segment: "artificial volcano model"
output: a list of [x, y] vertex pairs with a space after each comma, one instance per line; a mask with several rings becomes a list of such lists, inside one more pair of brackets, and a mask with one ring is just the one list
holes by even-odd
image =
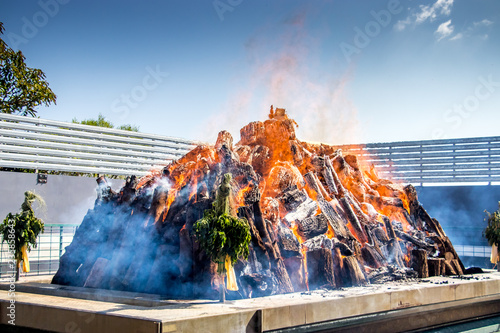
[[231, 186], [234, 196], [230, 202], [239, 217], [247, 218], [251, 235], [248, 259], [238, 259], [234, 267], [237, 291], [230, 291], [228, 297], [244, 298], [325, 288], [331, 288], [442, 274], [462, 274], [464, 267], [437, 220], [431, 218], [419, 203], [414, 186], [404, 186], [378, 177], [374, 167], [365, 165], [354, 155], [345, 155], [333, 146], [300, 142], [295, 135], [296, 122], [286, 116], [285, 109], [271, 109], [269, 119], [263, 122], [252, 122], [240, 130], [241, 141], [234, 146], [230, 133], [221, 131], [214, 146], [200, 145], [162, 170], [139, 179], [131, 176], [118, 194], [108, 187], [104, 178], [98, 178], [99, 189], [95, 207], [88, 212], [60, 261], [60, 267], [52, 282], [56, 284], [161, 294], [173, 298], [218, 298], [221, 280], [216, 265], [200, 247], [192, 227], [211, 206], [225, 173], [232, 174]]

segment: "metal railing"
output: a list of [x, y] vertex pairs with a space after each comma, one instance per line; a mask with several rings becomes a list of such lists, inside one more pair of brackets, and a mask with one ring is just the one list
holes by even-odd
[[491, 254], [491, 250], [492, 248], [488, 246], [484, 246], [462, 245], [454, 245], [454, 248], [459, 256], [462, 257], [468, 256], [469, 257], [474, 257], [489, 258]]
[[[45, 224], [45, 231], [37, 239], [37, 247], [32, 249], [33, 250], [29, 253], [30, 273], [21, 273], [21, 277], [26, 276], [42, 275], [55, 274], [59, 267], [59, 259], [64, 252], [65, 247], [70, 244], [77, 228], [79, 224]], [[0, 280], [12, 277], [12, 271], [9, 266], [10, 260], [8, 245], [5, 241], [0, 245]]]
[[490, 183], [500, 181], [500, 137], [481, 137], [474, 138], [395, 142], [381, 143], [372, 143], [361, 145], [343, 145], [335, 147], [343, 150], [344, 154], [350, 153], [358, 155], [363, 161], [374, 165], [378, 173], [382, 177], [414, 184], [419, 183], [454, 183], [485, 182]]
[[128, 131], [85, 125], [5, 114], [0, 113], [0, 167], [9, 168], [21, 168], [56, 171], [116, 175], [135, 175], [140, 176], [148, 174], [150, 170], [161, 168], [169, 162], [182, 156], [196, 146], [197, 142], [183, 139]]

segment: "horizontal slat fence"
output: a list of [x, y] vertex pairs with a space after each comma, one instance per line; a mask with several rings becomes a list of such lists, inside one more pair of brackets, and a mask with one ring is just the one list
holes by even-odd
[[181, 157], [195, 146], [197, 142], [183, 139], [114, 129], [63, 122], [5, 114], [0, 113], [0, 167], [7, 168], [17, 168], [55, 171], [115, 175], [121, 175], [125, 176], [134, 174], [140, 176], [148, 174], [150, 170], [161, 168], [174, 159]]
[[[182, 139], [92, 126], [4, 114], [0, 114], [0, 167], [117, 175], [144, 175], [153, 169], [157, 169], [182, 156], [200, 142]], [[439, 183], [500, 182], [500, 136], [473, 138], [393, 142], [335, 146], [343, 150], [345, 154], [351, 153], [356, 154], [367, 163], [374, 164], [380, 176], [386, 178], [414, 184]]]
[[500, 137], [480, 137], [474, 138], [396, 142], [382, 143], [371, 143], [364, 145], [348, 145], [336, 146], [346, 154], [350, 153], [358, 155], [364, 161], [375, 166], [380, 177], [416, 184], [431, 183], [454, 183], [485, 182], [490, 183], [500, 181]]

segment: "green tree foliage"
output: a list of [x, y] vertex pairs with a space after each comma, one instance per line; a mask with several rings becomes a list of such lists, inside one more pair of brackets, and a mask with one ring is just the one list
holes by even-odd
[[23, 259], [23, 250], [26, 251], [25, 256], [32, 248], [36, 248], [38, 235], [44, 231], [44, 224], [41, 219], [37, 218], [32, 207], [33, 202], [37, 200], [44, 206], [44, 202], [41, 197], [30, 191], [26, 191], [24, 201], [21, 206], [21, 211], [16, 214], [9, 213], [0, 225], [0, 233], [2, 236], [4, 242], [8, 242], [9, 248], [13, 253], [17, 263], [17, 268], [20, 268], [20, 263]]
[[499, 204], [499, 210], [498, 210], [492, 214], [486, 211], [487, 216], [485, 220], [487, 221], [487, 226], [485, 230], [483, 232], [483, 236], [487, 239], [490, 246], [494, 245], [495, 243], [498, 247], [500, 244], [500, 201]]
[[75, 118], [72, 119], [72, 123], [94, 126], [109, 128], [114, 128], [114, 126], [110, 121], [106, 120], [104, 116], [101, 114], [99, 114], [97, 119], [84, 119], [86, 120], [79, 121]]
[[230, 214], [230, 191], [231, 174], [225, 174], [223, 181], [219, 188], [216, 199], [213, 204], [211, 209], [205, 210], [203, 218], [197, 221], [194, 226], [194, 231], [201, 248], [205, 250], [210, 259], [218, 264], [219, 268], [219, 272], [224, 272], [224, 265], [225, 257], [229, 256], [234, 264], [240, 257], [247, 258], [249, 253], [249, 245], [251, 238], [249, 225], [247, 219], [240, 219]]
[[126, 130], [128, 131], [139, 132], [139, 128], [140, 127], [129, 124], [125, 124], [117, 127], [117, 129]]
[[[56, 96], [45, 79], [45, 75], [42, 70], [28, 67], [25, 62], [25, 58], [21, 51], [13, 51], [0, 37], [0, 112], [4, 113], [35, 116], [36, 112], [35, 108], [43, 103], [46, 106], [56, 102]], [[0, 21], [0, 35], [3, 34], [4, 28]]]
[[[84, 119], [86, 120], [79, 121], [75, 118], [72, 119], [72, 123], [82, 124], [87, 125], [102, 127], [109, 128], [115, 128], [113, 124], [109, 121], [105, 119], [105, 117], [101, 114], [99, 114], [97, 119]], [[139, 127], [128, 124], [123, 124], [125, 125], [118, 126], [117, 129], [118, 129], [137, 132], [139, 131]]]

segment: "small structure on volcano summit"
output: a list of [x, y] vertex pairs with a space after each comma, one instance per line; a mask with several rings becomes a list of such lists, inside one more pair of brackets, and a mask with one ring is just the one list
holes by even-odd
[[461, 274], [464, 268], [450, 241], [438, 222], [430, 217], [420, 204], [414, 187], [391, 182], [378, 176], [374, 167], [364, 164], [354, 155], [345, 155], [334, 146], [307, 143], [296, 138], [295, 131], [297, 124], [287, 116], [285, 109], [271, 107], [269, 120], [251, 122], [240, 130], [241, 141], [233, 145], [233, 137], [226, 131], [220, 132], [215, 146], [200, 145], [162, 170], [139, 179], [131, 176], [119, 193], [113, 193], [101, 178], [99, 188], [101, 192], [93, 209], [89, 210], [61, 259], [59, 269], [52, 282], [57, 284], [160, 294], [173, 298], [218, 298], [221, 283], [216, 265], [200, 247], [192, 227], [211, 206], [225, 174], [231, 174], [231, 209], [241, 218], [247, 221], [251, 236], [248, 259], [241, 258], [233, 265], [238, 291], [229, 291], [228, 298], [245, 298], [326, 288], [379, 283], [390, 280], [446, 274]]

